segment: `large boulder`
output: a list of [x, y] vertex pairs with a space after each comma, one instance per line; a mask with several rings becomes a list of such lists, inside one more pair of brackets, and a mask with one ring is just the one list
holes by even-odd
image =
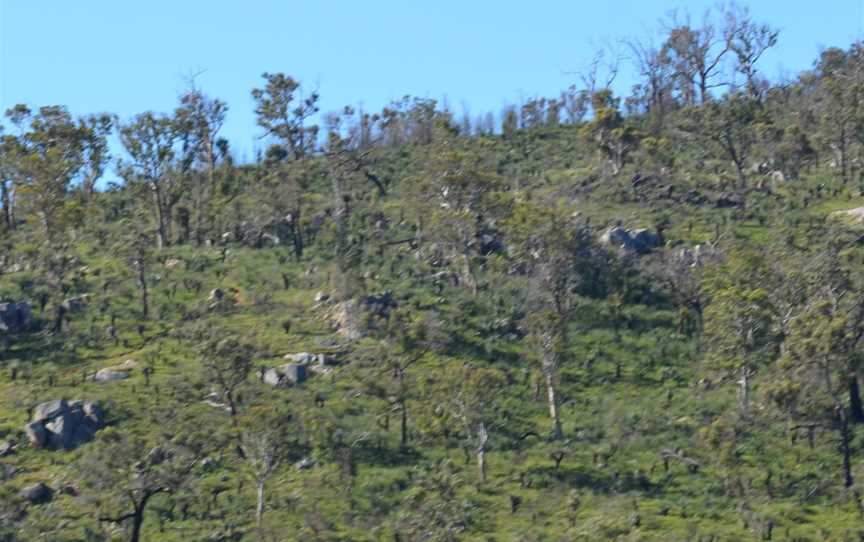
[[0, 305], [0, 331], [5, 331], [11, 333], [20, 333], [26, 331], [32, 327], [32, 313], [30, 305], [25, 302], [2, 302]]
[[51, 488], [42, 482], [41, 482], [25, 487], [20, 491], [19, 496], [21, 499], [33, 504], [43, 504], [51, 501], [53, 497], [53, 492]]
[[137, 362], [131, 358], [121, 364], [101, 369], [94, 375], [93, 380], [99, 382], [107, 382], [121, 380], [128, 378], [132, 370], [137, 367]]
[[650, 253], [652, 249], [661, 246], [661, 241], [660, 236], [646, 229], [635, 229], [631, 230], [615, 226], [607, 229], [600, 237], [600, 242], [605, 245], [619, 249], [626, 253], [637, 254], [646, 254]]
[[33, 409], [33, 420], [24, 427], [24, 431], [31, 445], [36, 448], [71, 449], [92, 439], [96, 432], [104, 426], [104, 415], [100, 406], [94, 402], [77, 401], [67, 402], [61, 399], [42, 403]]
[[294, 385], [304, 382], [307, 378], [306, 365], [290, 363], [268, 369], [264, 374], [263, 381], [270, 385], [282, 387]]

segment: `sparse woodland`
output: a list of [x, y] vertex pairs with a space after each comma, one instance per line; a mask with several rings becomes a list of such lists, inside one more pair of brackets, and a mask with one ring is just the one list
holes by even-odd
[[[109, 112], [76, 117], [61, 105], [20, 105], [5, 111], [0, 146], [0, 541], [325, 541], [864, 540], [864, 121], [864, 45], [825, 49], [809, 70], [785, 81], [768, 80], [758, 62], [767, 49], [783, 46], [783, 35], [733, 5], [701, 17], [669, 16], [654, 39], [633, 38], [598, 56], [569, 89], [478, 117], [456, 114], [433, 100], [407, 97], [375, 113], [348, 107], [336, 112], [319, 112], [319, 92], [282, 73], [265, 73], [252, 92], [258, 125], [271, 146], [251, 163], [238, 163], [220, 130], [232, 106], [194, 85], [180, 96], [175, 110], [119, 118]], [[622, 96], [613, 92], [617, 73], [634, 73], [639, 83]]]

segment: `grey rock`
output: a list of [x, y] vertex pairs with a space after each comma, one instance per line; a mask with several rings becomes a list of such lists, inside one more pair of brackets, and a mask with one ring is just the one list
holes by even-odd
[[71, 414], [65, 413], [51, 419], [50, 421], [44, 422], [44, 426], [48, 434], [48, 445], [52, 448], [61, 448], [68, 449], [72, 447], [72, 443], [75, 435], [75, 430], [77, 426]]
[[605, 245], [619, 249], [626, 253], [637, 254], [641, 255], [650, 253], [652, 249], [661, 245], [660, 237], [656, 234], [646, 229], [638, 229], [630, 230], [620, 227], [614, 226], [607, 229], [600, 237], [600, 242]]
[[11, 441], [5, 441], [0, 443], [0, 457], [4, 457], [13, 454], [17, 445]]
[[32, 327], [32, 312], [29, 304], [25, 302], [4, 302], [0, 304], [0, 331], [6, 331], [10, 333], [20, 333], [26, 331]]
[[100, 369], [94, 376], [92, 380], [99, 382], [105, 382], [121, 380], [128, 378], [130, 376], [129, 371], [122, 370], [112, 367]]
[[315, 465], [315, 461], [308, 457], [305, 457], [299, 461], [294, 464], [295, 469], [300, 470], [306, 470], [310, 469]]
[[263, 381], [269, 385], [278, 386], [288, 386], [298, 384], [304, 382], [307, 378], [306, 366], [298, 364], [287, 364], [268, 369], [264, 374]]
[[44, 448], [48, 441], [48, 434], [42, 422], [40, 421], [27, 423], [24, 428], [24, 431], [31, 445], [36, 448]]
[[24, 431], [32, 445], [37, 448], [72, 449], [80, 444], [90, 441], [98, 430], [104, 426], [104, 414], [98, 403], [78, 400], [69, 402], [61, 399], [40, 404], [34, 410], [34, 420], [24, 427]]
[[93, 421], [98, 425], [102, 425], [104, 422], [104, 412], [99, 403], [91, 401], [83, 402], [83, 411], [86, 417]]
[[299, 364], [310, 364], [315, 363], [318, 359], [317, 355], [306, 352], [300, 352], [302, 353], [286, 354], [284, 357], [284, 359], [292, 361]]
[[42, 482], [41, 482], [28, 486], [22, 489], [19, 494], [20, 498], [29, 502], [32, 504], [43, 504], [51, 501], [53, 497], [53, 492], [51, 488]]
[[68, 412], [69, 408], [68, 403], [63, 399], [44, 402], [36, 406], [33, 411], [32, 419], [35, 421], [41, 421], [50, 419], [64, 413]]

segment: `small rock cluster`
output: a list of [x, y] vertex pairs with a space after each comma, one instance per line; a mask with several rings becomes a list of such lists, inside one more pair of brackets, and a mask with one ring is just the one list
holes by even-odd
[[31, 445], [37, 448], [64, 449], [69, 450], [91, 440], [97, 431], [103, 427], [105, 422], [103, 409], [95, 402], [76, 400], [71, 402], [61, 399], [42, 403], [33, 410], [32, 421], [25, 426], [24, 431]]
[[314, 354], [306, 352], [287, 354], [283, 357], [288, 363], [271, 368], [263, 372], [262, 378], [263, 382], [275, 386], [285, 387], [303, 383], [309, 376], [310, 372], [317, 373], [329, 373], [332, 369], [332, 360], [328, 360], [324, 354]]
[[633, 253], [641, 255], [650, 253], [653, 248], [658, 248], [661, 244], [661, 239], [657, 234], [645, 229], [629, 229], [613, 226], [608, 229], [601, 235], [600, 239], [601, 243], [613, 247], [619, 248], [627, 253]]

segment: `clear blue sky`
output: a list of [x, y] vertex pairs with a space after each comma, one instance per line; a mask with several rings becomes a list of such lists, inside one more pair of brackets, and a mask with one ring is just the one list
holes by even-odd
[[[323, 112], [362, 102], [366, 110], [378, 110], [387, 102], [407, 94], [440, 99], [446, 96], [452, 109], [459, 114], [466, 103], [473, 114], [500, 110], [503, 104], [525, 97], [554, 95], [578, 79], [571, 73], [584, 67], [596, 44], [629, 36], [648, 34], [669, 10], [684, 6], [696, 16], [716, 1], [617, 0], [452, 1], [266, 0], [221, 1], [181, 0], [0, 0], [0, 108], [21, 102], [33, 105], [64, 104], [77, 114], [110, 110], [125, 118], [144, 110], [171, 111], [188, 75], [206, 69], [195, 81], [207, 92], [228, 102], [230, 109], [224, 133], [241, 159], [253, 157], [257, 133], [249, 93], [264, 71], [284, 72], [320, 89]], [[821, 46], [847, 46], [860, 35], [864, 26], [864, 0], [759, 0], [738, 3], [749, 6], [756, 19], [781, 29], [780, 44], [761, 64], [771, 77], [810, 67]], [[624, 76], [618, 79], [623, 86], [630, 81]]]

